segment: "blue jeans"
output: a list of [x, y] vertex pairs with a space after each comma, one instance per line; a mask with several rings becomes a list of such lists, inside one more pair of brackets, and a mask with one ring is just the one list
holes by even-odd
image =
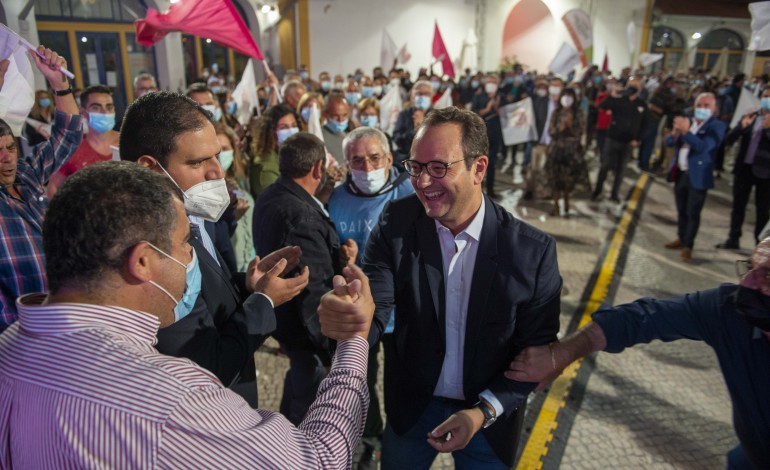
[[[463, 408], [459, 405], [434, 398], [430, 401], [422, 415], [412, 428], [403, 435], [397, 435], [388, 423], [384, 431], [382, 455], [382, 470], [423, 469], [429, 469], [437, 455], [437, 451], [427, 443], [427, 434], [454, 413]], [[482, 431], [478, 431], [465, 448], [452, 453], [456, 470], [476, 470], [510, 469], [494, 453]]]

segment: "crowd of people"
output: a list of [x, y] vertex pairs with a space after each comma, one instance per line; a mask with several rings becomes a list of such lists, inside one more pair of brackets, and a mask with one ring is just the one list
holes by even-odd
[[[257, 89], [258, 107], [244, 123], [228, 82], [212, 67], [182, 93], [160, 91], [153, 75], [142, 73], [134, 79], [134, 102], [117, 118], [111, 88], [98, 84], [76, 91], [59, 70], [66, 62], [42, 45], [33, 59], [51, 89], [38, 91], [23, 132], [24, 146], [5, 121], [0, 121], [0, 195], [3, 199], [0, 276], [0, 402], [0, 466], [188, 466], [345, 468], [358, 445], [362, 468], [429, 468], [438, 452], [452, 452], [458, 468], [510, 468], [514, 462], [529, 392], [582, 355], [597, 350], [618, 351], [637, 342], [685, 337], [707, 340], [719, 351], [735, 336], [760, 336], [762, 345], [727, 351], [723, 365], [760, 353], [759, 364], [770, 364], [770, 292], [767, 229], [770, 194], [770, 91], [767, 76], [748, 81], [741, 73], [730, 78], [625, 69], [616, 75], [593, 66], [579, 76], [542, 75], [516, 65], [501, 71], [463, 75], [456, 80], [422, 68], [416, 77], [399, 68], [334, 76], [322, 71], [314, 81], [304, 65], [278, 78], [271, 74]], [[695, 294], [666, 303], [648, 300], [597, 313], [596, 322], [566, 341], [557, 342], [562, 285], [552, 236], [513, 217], [499, 202], [494, 173], [507, 154], [521, 150], [524, 199], [552, 199], [552, 215], [567, 214], [575, 193], [601, 201], [610, 171], [615, 175], [608, 199], [619, 203], [623, 174], [635, 154], [639, 170], [665, 174], [674, 184], [678, 238], [665, 245], [690, 260], [708, 190], [725, 169], [725, 155], [737, 140], [730, 233], [718, 248], [737, 250], [750, 193], [755, 189], [757, 249], [738, 286]], [[770, 411], [760, 398], [770, 390], [767, 368], [757, 369], [751, 363], [727, 379], [733, 401], [741, 405], [734, 421], [740, 442], [728, 461], [769, 467]], [[278, 414], [258, 409], [254, 352], [272, 335], [289, 361]], [[505, 148], [500, 107], [530, 99], [537, 139]], [[759, 97], [760, 108], [749, 111], [727, 132], [742, 91]], [[376, 388], [380, 343], [385, 347], [384, 420]], [[587, 163], [593, 147], [600, 163], [597, 180], [591, 183]], [[760, 392], [747, 397], [740, 384], [757, 373]], [[390, 113], [384, 108], [393, 96], [403, 106]], [[660, 320], [670, 331], [648, 327]]]

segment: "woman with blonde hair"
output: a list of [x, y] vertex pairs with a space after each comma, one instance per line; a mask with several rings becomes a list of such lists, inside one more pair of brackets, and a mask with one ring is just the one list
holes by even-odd
[[40, 89], [35, 92], [35, 101], [27, 118], [38, 122], [33, 125], [29, 121], [25, 124], [23, 132], [31, 147], [40, 143], [48, 141], [50, 137], [50, 128], [54, 113], [54, 104], [49, 91]]

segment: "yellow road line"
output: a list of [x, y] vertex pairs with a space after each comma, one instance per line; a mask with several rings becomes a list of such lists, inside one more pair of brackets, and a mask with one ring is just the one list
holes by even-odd
[[[557, 416], [559, 412], [564, 406], [572, 384], [582, 363], [582, 359], [574, 362], [564, 370], [562, 374], [553, 382], [543, 404], [531, 433], [517, 465], [517, 470], [541, 469], [543, 465], [543, 458], [548, 454], [548, 446], [553, 438], [553, 432], [558, 426]], [[645, 172], [638, 180], [620, 221], [614, 233], [587, 304], [582, 314], [578, 327], [582, 327], [590, 321], [591, 315], [601, 304], [605, 299], [616, 268], [619, 255], [624, 241], [628, 233], [633, 216], [639, 204], [643, 189], [649, 177]]]

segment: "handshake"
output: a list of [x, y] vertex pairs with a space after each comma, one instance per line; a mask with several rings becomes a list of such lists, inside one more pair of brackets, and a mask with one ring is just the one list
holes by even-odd
[[352, 338], [357, 335], [367, 341], [375, 307], [371, 293], [368, 279], [361, 269], [354, 264], [350, 264], [343, 269], [343, 276], [336, 275], [333, 280], [333, 289], [322, 296], [317, 312], [323, 334], [331, 339], [339, 341]]

